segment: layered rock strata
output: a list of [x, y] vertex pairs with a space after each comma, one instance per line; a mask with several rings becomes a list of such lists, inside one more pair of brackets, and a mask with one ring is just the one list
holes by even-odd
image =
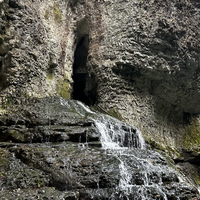
[[[105, 110], [116, 115], [125, 121], [138, 127], [151, 143], [155, 141], [158, 148], [167, 148], [170, 152], [176, 150], [167, 147], [188, 148], [199, 145], [200, 141], [199, 119], [198, 115], [200, 111], [199, 74], [199, 33], [200, 3], [196, 0], [165, 1], [159, 0], [133, 0], [129, 1], [111, 0], [81, 0], [73, 1], [59, 0], [55, 1], [5, 0], [0, 2], [1, 17], [0, 42], [0, 90], [10, 92], [19, 96], [32, 96], [43, 97], [47, 95], [58, 95], [67, 98], [76, 98], [84, 101], [89, 104], [97, 104]], [[81, 90], [77, 92], [78, 84], [83, 86]], [[81, 79], [80, 84], [76, 81]], [[75, 94], [81, 93], [81, 96]]]
[[[131, 167], [131, 173], [133, 176], [131, 179], [133, 190], [130, 194], [120, 188], [120, 180], [125, 178], [121, 172], [121, 160], [115, 155], [101, 147], [99, 130], [93, 120], [90, 110], [76, 101], [67, 101], [58, 97], [54, 98], [45, 98], [41, 99], [35, 98], [28, 100], [21, 105], [15, 105], [9, 108], [6, 113], [0, 116], [0, 185], [1, 189], [0, 194], [0, 199], [21, 199], [25, 200], [32, 199], [38, 199], [93, 200], [104, 200], [113, 199], [117, 200], [126, 199], [140, 199], [142, 198], [151, 200], [158, 199], [183, 199], [187, 200], [199, 198], [198, 191], [194, 186], [187, 184], [185, 179], [180, 180], [178, 173], [167, 165], [175, 166], [166, 154], [161, 155], [150, 148], [142, 149], [136, 147], [129, 149], [130, 155], [122, 153], [121, 159], [127, 161]], [[123, 130], [129, 133], [129, 130], [136, 132], [135, 128], [123, 123]], [[152, 169], [157, 169], [157, 172], [150, 169], [144, 170], [145, 165], [151, 165]], [[127, 139], [126, 143], [134, 142]], [[95, 115], [101, 115], [97, 111]], [[117, 128], [118, 124], [113, 124]], [[148, 178], [148, 185], [146, 182]]]

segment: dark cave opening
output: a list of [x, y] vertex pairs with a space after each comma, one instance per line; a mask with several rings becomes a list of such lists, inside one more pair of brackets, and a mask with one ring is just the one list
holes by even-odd
[[2, 61], [0, 59], [0, 72], [2, 75]]
[[96, 90], [97, 86], [94, 75], [88, 73], [87, 63], [87, 59], [89, 47], [89, 38], [87, 34], [86, 36], [82, 37], [78, 43], [74, 54], [73, 74], [72, 79], [73, 77], [73, 91], [72, 95], [73, 99], [81, 101], [90, 106], [95, 104], [96, 102]]

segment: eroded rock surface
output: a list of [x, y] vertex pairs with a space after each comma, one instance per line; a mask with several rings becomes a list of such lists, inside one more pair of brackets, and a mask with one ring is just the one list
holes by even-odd
[[[116, 115], [125, 121], [138, 127], [148, 139], [156, 141], [164, 146], [183, 147], [198, 145], [200, 133], [198, 115], [200, 111], [199, 74], [199, 36], [200, 6], [197, 0], [164, 1], [160, 0], [129, 0], [125, 1], [115, 0], [94, 0], [72, 1], [61, 0], [55, 1], [5, 0], [0, 2], [1, 27], [0, 32], [0, 90], [10, 92], [18, 96], [32, 96], [43, 97], [47, 95], [59, 95], [66, 98], [73, 97], [91, 104], [98, 104], [104, 109]], [[188, 133], [194, 139], [188, 141]], [[194, 132], [193, 125], [197, 127]], [[82, 90], [74, 91], [78, 88]]]
[[[41, 1], [23, 0], [0, 0], [0, 91], [9, 92], [23, 99], [13, 98], [16, 102], [25, 104], [26, 96], [41, 97], [57, 95], [67, 98], [75, 98], [84, 101], [89, 104], [97, 104], [102, 109], [139, 128], [152, 147], [162, 150], [171, 155], [179, 168], [187, 175], [193, 179], [195, 184], [199, 185], [199, 163], [198, 147], [200, 143], [200, 122], [199, 114], [200, 110], [199, 75], [199, 39], [200, 5], [198, 0], [163, 1], [159, 0], [128, 0], [124, 1], [116, 0], [86, 0], [76, 1], [56, 0]], [[31, 150], [34, 145], [29, 147], [28, 143], [59, 142], [67, 143], [76, 142], [76, 146], [80, 142], [85, 143], [89, 137], [89, 146], [96, 148], [102, 146], [99, 142], [99, 134], [93, 126], [93, 122], [71, 110], [65, 112], [58, 106], [56, 112], [52, 112], [55, 106], [41, 104], [42, 109], [33, 105], [38, 103], [38, 99], [32, 99], [31, 105], [26, 108], [20, 107], [8, 114], [4, 115], [0, 122], [0, 141], [9, 143], [2, 143], [2, 148], [7, 148], [2, 162], [7, 162], [7, 156], [11, 159], [11, 152], [20, 159], [29, 162], [35, 154]], [[63, 181], [61, 172], [56, 172], [55, 177], [51, 178], [49, 168], [44, 178], [44, 186], [50, 186], [54, 181], [56, 188], [63, 187], [61, 190], [74, 188], [68, 183]], [[31, 179], [36, 188], [38, 177], [38, 170]], [[19, 184], [11, 181], [4, 181], [16, 188], [18, 184], [22, 189], [23, 181]], [[79, 188], [79, 193], [84, 194], [86, 190]], [[17, 190], [13, 188], [13, 195], [18, 195]], [[39, 194], [41, 190], [34, 190], [33, 194]], [[96, 184], [93, 178], [88, 185]], [[94, 196], [96, 190], [88, 189]], [[67, 195], [77, 196], [76, 192]], [[23, 150], [23, 145], [30, 150]], [[48, 98], [44, 101], [55, 101]], [[31, 169], [26, 169], [28, 175]], [[40, 166], [38, 160], [35, 165]], [[9, 102], [4, 102], [4, 107]], [[39, 146], [35, 147], [39, 152]], [[195, 149], [189, 153], [189, 149]], [[51, 188], [48, 193], [52, 194]], [[192, 174], [187, 173], [194, 170]], [[53, 165], [57, 164], [56, 159]], [[105, 194], [105, 190], [100, 192]]]
[[[140, 199], [141, 197], [152, 200], [157, 199], [198, 199], [198, 190], [193, 186], [186, 184], [186, 180], [180, 180], [178, 173], [175, 172], [173, 168], [169, 168], [167, 159], [158, 153], [150, 149], [130, 148], [127, 153], [121, 152], [122, 156], [113, 154], [111, 151], [101, 148], [100, 137], [100, 131], [92, 119], [93, 111], [78, 101], [68, 100], [58, 97], [41, 99], [35, 98], [24, 101], [23, 105], [14, 105], [9, 107], [6, 112], [0, 116], [0, 185], [1, 189], [0, 194], [0, 198], [11, 199], [15, 198], [28, 199], [66, 199], [75, 200], [94, 199], [98, 200], [119, 199]], [[120, 185], [124, 175], [121, 170], [123, 168], [121, 163], [129, 163], [127, 169], [133, 175], [130, 180], [133, 185], [132, 193], [121, 189]], [[136, 128], [123, 123], [121, 131], [136, 133]], [[125, 134], [125, 146], [132, 142]], [[118, 124], [112, 124], [115, 128], [110, 130], [118, 132]], [[111, 124], [106, 128], [111, 128]], [[116, 134], [116, 138], [121, 136]]]

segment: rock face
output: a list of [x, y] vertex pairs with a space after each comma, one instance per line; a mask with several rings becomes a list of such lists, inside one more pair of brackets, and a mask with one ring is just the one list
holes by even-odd
[[[145, 149], [141, 149], [137, 143], [132, 145], [137, 132], [135, 128], [110, 117], [107, 119], [114, 120], [104, 126], [111, 130], [115, 139], [120, 138], [119, 143], [126, 147], [136, 146], [131, 148], [120, 149], [119, 155], [111, 151], [101, 148], [102, 140], [100, 141], [100, 130], [92, 117], [102, 115], [105, 120], [108, 116], [90, 110], [79, 102], [68, 100], [68, 101], [58, 97], [53, 98], [30, 99], [23, 103], [23, 105], [15, 105], [9, 108], [6, 113], [0, 116], [0, 185], [1, 189], [0, 194], [0, 199], [37, 199], [94, 200], [146, 199], [151, 200], [159, 199], [166, 200], [182, 199], [187, 200], [194, 199], [198, 199], [198, 192], [196, 188], [186, 183], [185, 179], [180, 180], [180, 176], [173, 168], [168, 166], [169, 162], [166, 153], [164, 157], [149, 148]], [[118, 131], [120, 122], [122, 125], [122, 129]], [[124, 142], [122, 133], [125, 133]], [[126, 183], [129, 187], [126, 190]], [[128, 133], [131, 134], [129, 139]]]
[[144, 1], [134, 0], [129, 1], [109, 0], [93, 1], [95, 0], [67, 1], [63, 0], [53, 1], [5, 0], [0, 2], [1, 17], [0, 42], [0, 90], [10, 92], [19, 96], [32, 96], [43, 97], [47, 95], [57, 95], [67, 98], [73, 98], [81, 100], [90, 105], [97, 104], [106, 110], [122, 117], [125, 121], [138, 127], [148, 139], [157, 141], [163, 144], [175, 147], [198, 145], [200, 131], [196, 127], [195, 139], [188, 142], [187, 135], [193, 133], [193, 126], [198, 127], [199, 122], [198, 115], [200, 111], [199, 72], [199, 33], [200, 3], [196, 0], [164, 1], [158, 0]]
[[53, 95], [57, 93], [69, 98], [69, 92], [70, 88], [68, 82], [69, 81], [67, 77], [68, 73], [71, 69], [65, 66], [72, 64], [72, 58], [66, 60], [66, 53], [67, 45], [66, 47], [68, 33], [67, 29], [69, 29], [68, 24], [62, 22], [67, 21], [65, 16], [67, 15], [67, 7], [61, 12], [58, 4], [48, 1], [41, 4], [36, 2], [32, 4], [32, 1], [20, 1], [4, 1], [1, 5], [1, 23], [6, 25], [2, 26], [1, 35], [2, 39], [0, 52], [1, 58], [1, 76], [5, 78], [1, 78], [1, 91], [8, 87], [9, 87], [9, 91], [19, 95], [17, 96], [43, 96], [48, 94]]
[[[192, 119], [192, 114], [199, 114], [199, 104], [198, 76], [199, 50], [199, 29], [197, 24], [199, 23], [199, 3], [195, 2], [171, 1], [164, 2], [160, 1], [132, 1], [118, 2], [106, 6], [109, 8], [104, 10], [104, 13], [109, 10], [111, 17], [109, 23], [111, 27], [105, 29], [104, 39], [101, 44], [105, 47], [101, 53], [103, 61], [101, 71], [105, 80], [100, 82], [99, 90], [99, 102], [101, 106], [110, 109], [114, 109], [116, 104], [117, 109], [126, 121], [139, 127], [146, 136], [167, 145], [182, 147], [186, 141], [187, 133], [183, 124], [189, 125], [188, 129], [191, 129], [190, 123], [198, 128], [199, 121]], [[189, 146], [200, 143], [195, 141]], [[188, 41], [189, 38], [193, 38], [193, 42]], [[188, 19], [189, 24], [185, 25]], [[107, 21], [105, 16], [103, 21]], [[194, 138], [199, 138], [199, 130], [198, 136]]]
[[[18, 96], [32, 96], [43, 97], [47, 95], [57, 95], [67, 98], [74, 98], [83, 101], [89, 105], [97, 104], [105, 110], [116, 115], [125, 121], [138, 127], [150, 143], [158, 142], [154, 146], [167, 149], [171, 152], [176, 150], [168, 148], [188, 148], [199, 145], [200, 141], [199, 117], [200, 107], [199, 57], [200, 31], [200, 4], [198, 0], [169, 0], [165, 1], [159, 0], [128, 0], [124, 1], [116, 0], [59, 0], [55, 1], [5, 0], [0, 2], [1, 25], [0, 30], [0, 90], [10, 92]], [[36, 140], [40, 140], [41, 136], [35, 137]], [[11, 136], [16, 133], [8, 132]]]

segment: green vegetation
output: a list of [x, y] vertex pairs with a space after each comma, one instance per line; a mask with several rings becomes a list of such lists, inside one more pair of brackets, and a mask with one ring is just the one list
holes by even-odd
[[64, 79], [64, 80], [60, 78], [60, 79], [57, 80], [56, 90], [58, 94], [62, 97], [66, 99], [70, 99], [71, 95], [71, 89], [69, 81], [66, 79]]
[[185, 132], [182, 142], [183, 147], [187, 148], [191, 147], [198, 146], [200, 145], [200, 130], [197, 119], [195, 118], [193, 118], [190, 125], [187, 125], [185, 129]]
[[106, 110], [105, 110], [98, 106], [93, 106], [89, 108], [93, 110], [93, 111], [97, 111], [104, 114], [107, 114], [120, 120], [123, 121], [123, 119], [122, 115], [118, 112], [116, 107], [112, 109]]
[[[7, 150], [0, 148], [0, 166], [3, 165], [5, 165], [7, 162], [8, 153]], [[2, 171], [1, 173], [0, 173], [2, 177], [4, 173]]]
[[106, 111], [112, 116], [122, 121], [123, 121], [123, 118], [121, 114], [119, 113], [117, 108], [115, 107]]
[[165, 144], [161, 144], [160, 142], [156, 142], [155, 139], [152, 139], [144, 136], [144, 134], [143, 135], [145, 138], [146, 142], [147, 140], [148, 142], [153, 149], [155, 149], [161, 153], [162, 151], [162, 153], [164, 152], [168, 155], [174, 157], [179, 157], [181, 156], [179, 151], [175, 148], [172, 147]]
[[193, 177], [193, 178], [195, 182], [199, 187], [200, 184], [200, 179], [198, 173], [195, 171], [194, 170]]
[[24, 140], [24, 135], [18, 131], [16, 130], [9, 130], [9, 133], [8, 134], [13, 138], [16, 140], [20, 141], [21, 142], [25, 141]]
[[165, 147], [161, 145], [154, 140], [150, 139], [152, 138], [146, 138], [145, 136], [145, 140], [147, 140], [152, 148], [155, 149], [159, 150], [163, 150], [164, 148]]
[[55, 20], [57, 23], [61, 23], [62, 21], [62, 16], [61, 12], [59, 8], [59, 6], [60, 5], [56, 4], [54, 6], [53, 12]]

